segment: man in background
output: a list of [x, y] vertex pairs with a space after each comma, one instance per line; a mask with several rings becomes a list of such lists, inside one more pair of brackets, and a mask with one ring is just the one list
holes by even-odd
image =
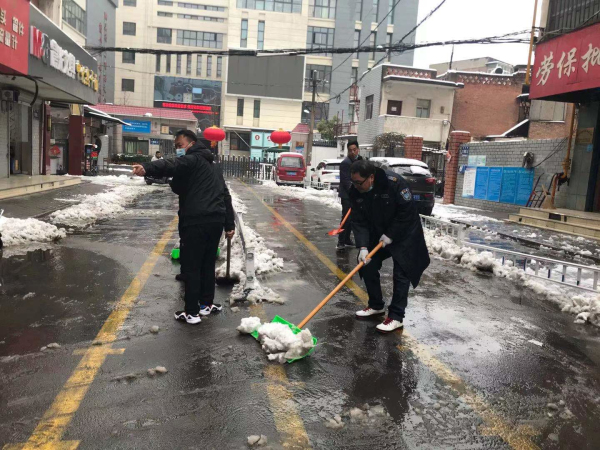
[[156, 151], [155, 155], [153, 156], [151, 161], [153, 162], [158, 160], [162, 159], [162, 156], [160, 151]]
[[171, 159], [161, 159], [156, 161], [133, 166], [134, 176], [173, 177], [171, 188], [179, 197], [179, 227], [182, 250], [181, 256], [185, 274], [185, 310], [175, 312], [175, 318], [193, 325], [201, 322], [200, 314], [205, 316], [222, 310], [222, 306], [214, 303], [215, 285], [215, 261], [220, 238], [224, 229], [227, 237], [233, 237], [235, 226], [231, 198], [220, 168], [213, 163], [214, 155], [198, 141], [196, 136], [191, 130], [181, 130], [175, 134], [175, 148], [178, 155], [185, 153], [182, 157]]
[[[338, 192], [342, 205], [342, 221], [351, 207], [349, 194], [351, 186], [352, 186], [350, 168], [353, 162], [358, 160], [362, 160], [362, 158], [359, 154], [359, 145], [357, 141], [349, 141], [347, 145], [347, 157], [340, 163], [340, 183]], [[347, 247], [353, 247], [354, 244], [351, 238], [352, 228], [352, 224], [351, 217], [349, 217], [344, 225], [344, 231], [338, 235], [338, 243], [336, 249], [340, 251], [345, 249]]]

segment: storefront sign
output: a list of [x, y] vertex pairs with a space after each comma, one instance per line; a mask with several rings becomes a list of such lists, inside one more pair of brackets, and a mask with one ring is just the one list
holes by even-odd
[[28, 70], [27, 48], [29, 37], [29, 2], [26, 0], [0, 0], [0, 68], [2, 72], [12, 73], [27, 74]]
[[530, 99], [544, 98], [566, 93], [600, 87], [600, 23], [538, 44], [535, 53], [535, 63], [532, 74], [532, 80], [530, 92]]
[[[28, 71], [29, 75], [37, 77], [44, 83], [61, 91], [69, 96], [74, 97], [84, 103], [94, 104], [97, 99], [95, 93], [98, 89], [97, 64], [96, 60], [79, 46], [35, 7], [31, 3], [29, 13], [29, 66]], [[48, 99], [64, 99], [64, 95], [57, 95]]]
[[[130, 125], [123, 125], [122, 130], [123, 132], [138, 133], [142, 133], [147, 134], [151, 133], [151, 121], [127, 120]], [[164, 133], [167, 134], [169, 133]]]

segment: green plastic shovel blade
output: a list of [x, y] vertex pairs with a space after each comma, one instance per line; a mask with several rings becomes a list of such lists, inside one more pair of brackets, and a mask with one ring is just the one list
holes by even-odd
[[[288, 321], [277, 315], [276, 315], [270, 323], [281, 323], [287, 325], [291, 329], [294, 334], [299, 334], [302, 330], [292, 323]], [[313, 336], [312, 338], [313, 342], [313, 347], [304, 355], [296, 358], [290, 359], [286, 362], [290, 363], [306, 357], [313, 353], [314, 350], [317, 343], [317, 338]], [[258, 331], [256, 330], [250, 334], [257, 340], [259, 340]]]

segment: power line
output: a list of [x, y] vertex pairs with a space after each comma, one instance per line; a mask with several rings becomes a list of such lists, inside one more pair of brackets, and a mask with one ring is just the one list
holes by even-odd
[[[372, 30], [368, 33], [366, 38], [361, 42], [359, 44], [357, 48], [360, 48], [370, 37], [378, 28], [388, 17], [394, 10], [395, 8], [402, 0], [397, 0], [396, 2], [385, 16], [377, 25], [374, 30]], [[343, 61], [334, 68], [332, 69], [331, 73], [332, 73], [345, 63], [352, 55], [353, 54], [349, 54]]]

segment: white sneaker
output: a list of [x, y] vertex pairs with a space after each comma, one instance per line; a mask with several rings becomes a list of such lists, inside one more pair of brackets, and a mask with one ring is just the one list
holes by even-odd
[[404, 322], [392, 319], [388, 317], [380, 324], [376, 326], [377, 330], [383, 333], [388, 333], [400, 328], [403, 328], [403, 323]]
[[191, 324], [196, 324], [201, 322], [201, 319], [199, 315], [194, 315], [188, 314], [184, 311], [176, 311], [174, 315], [176, 320], [188, 322], [186, 323]]
[[372, 308], [368, 307], [364, 309], [359, 311], [355, 312], [356, 317], [361, 318], [380, 315], [385, 314], [385, 309], [377, 310], [376, 310]]

